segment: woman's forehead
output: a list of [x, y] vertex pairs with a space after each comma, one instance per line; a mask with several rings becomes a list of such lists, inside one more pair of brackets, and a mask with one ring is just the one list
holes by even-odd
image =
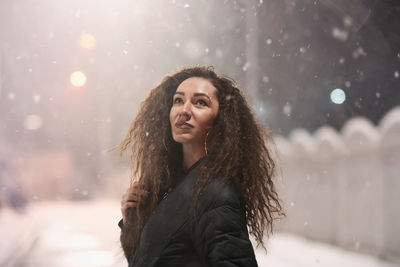
[[192, 77], [185, 80], [177, 87], [176, 92], [180, 92], [185, 94], [204, 93], [210, 96], [215, 95], [217, 90], [210, 81], [204, 78], [200, 77]]

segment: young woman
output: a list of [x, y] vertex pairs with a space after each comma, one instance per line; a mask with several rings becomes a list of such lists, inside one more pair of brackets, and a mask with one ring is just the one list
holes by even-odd
[[159, 85], [152, 90], [140, 109], [121, 145], [121, 152], [130, 151], [133, 174], [136, 178], [122, 198], [121, 207], [123, 218], [119, 224], [121, 228], [121, 244], [130, 266], [257, 266], [253, 248], [249, 238], [249, 232], [254, 236], [257, 243], [263, 245], [264, 232], [272, 233], [274, 219], [284, 215], [273, 182], [275, 166], [265, 142], [271, 138], [257, 123], [242, 94], [233, 81], [225, 77], [217, 75], [211, 67], [192, 67], [183, 69], [173, 74], [165, 77]]

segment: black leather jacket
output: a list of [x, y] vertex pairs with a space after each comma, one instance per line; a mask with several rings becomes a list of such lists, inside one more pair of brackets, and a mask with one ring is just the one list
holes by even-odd
[[174, 267], [227, 266], [231, 267], [238, 266], [257, 266], [254, 251], [248, 235], [244, 206], [239, 194], [231, 182], [224, 184], [216, 180], [208, 185], [199, 199], [195, 214], [189, 212], [197, 180], [199, 176], [200, 166], [199, 161], [191, 168], [183, 181], [166, 198], [161, 201], [146, 224], [142, 232], [140, 242], [134, 253], [128, 261], [130, 267]]

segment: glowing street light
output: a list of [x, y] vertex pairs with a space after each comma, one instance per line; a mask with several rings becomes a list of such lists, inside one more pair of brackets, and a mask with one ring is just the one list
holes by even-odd
[[93, 35], [89, 34], [82, 34], [80, 38], [80, 39], [79, 43], [82, 48], [90, 49], [94, 47], [96, 44], [96, 39]]
[[70, 76], [70, 82], [73, 86], [77, 87], [81, 87], [85, 85], [87, 81], [87, 77], [86, 76], [83, 72], [79, 71], [74, 71]]

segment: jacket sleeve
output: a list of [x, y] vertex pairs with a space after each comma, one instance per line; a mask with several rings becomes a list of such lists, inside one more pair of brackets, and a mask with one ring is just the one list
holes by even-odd
[[231, 185], [223, 187], [221, 192], [217, 195], [216, 200], [212, 206], [201, 214], [194, 222], [192, 232], [192, 239], [194, 247], [198, 255], [203, 259], [207, 266], [217, 267], [228, 266], [226, 267], [247, 266], [258, 266], [255, 257], [254, 251], [250, 241], [246, 225], [246, 220], [244, 207], [239, 198], [238, 194]]

